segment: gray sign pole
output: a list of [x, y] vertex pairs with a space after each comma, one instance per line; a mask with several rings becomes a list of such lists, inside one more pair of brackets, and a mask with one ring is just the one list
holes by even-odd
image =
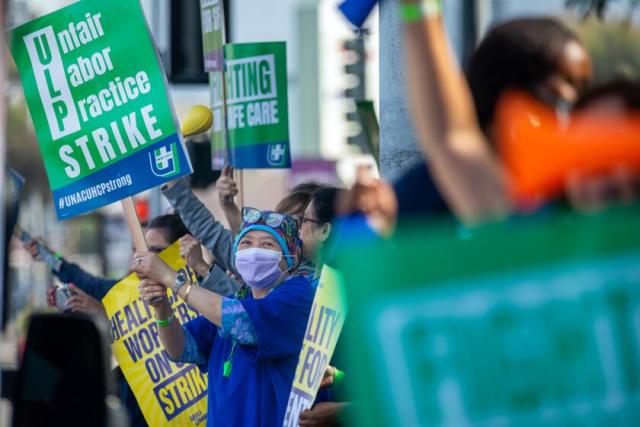
[[[8, 285], [4, 282], [5, 270], [8, 266], [4, 264], [5, 256], [5, 247], [4, 240], [9, 236], [4, 236], [5, 212], [4, 206], [6, 188], [5, 190], [6, 140], [6, 106], [7, 100], [5, 94], [5, 90], [0, 90], [0, 191], [0, 199], [3, 207], [0, 211], [0, 324], [4, 316], [3, 309], [4, 303], [3, 299], [4, 293], [4, 287]], [[7, 70], [6, 66], [7, 62], [8, 49], [4, 49], [0, 48], [0, 88], [5, 88], [7, 84]], [[0, 38], [4, 38], [7, 33], [6, 28], [7, 22], [6, 5], [6, 1], [0, 1]], [[0, 391], [2, 388], [2, 376], [0, 372]], [[0, 327], [0, 337], [4, 329]], [[0, 43], [0, 45], [8, 46], [9, 44]]]

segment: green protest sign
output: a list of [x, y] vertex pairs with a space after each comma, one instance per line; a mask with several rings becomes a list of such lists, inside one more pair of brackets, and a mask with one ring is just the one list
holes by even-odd
[[[253, 168], [289, 168], [291, 164], [288, 122], [288, 102], [286, 56], [286, 42], [281, 42], [231, 44], [225, 45], [225, 76], [212, 77], [213, 105], [214, 123], [224, 123], [223, 95], [226, 96], [226, 127], [230, 161], [233, 166], [240, 169]], [[223, 131], [221, 126], [213, 130]], [[214, 153], [217, 148], [214, 142]]]
[[191, 167], [178, 130], [165, 85], [165, 77], [138, 1], [122, 0], [99, 1], [84, 0], [15, 28], [12, 33], [11, 51], [16, 62], [48, 175], [59, 218], [67, 218], [84, 213], [135, 194], [191, 172]]
[[212, 108], [214, 119], [211, 131], [212, 157], [212, 170], [220, 170], [224, 167], [227, 157], [226, 131], [225, 124], [226, 117], [223, 105], [224, 93], [222, 92], [224, 75], [224, 46], [226, 42], [224, 5], [222, 0], [201, 0], [201, 9], [204, 63], [205, 71], [210, 72], [210, 88], [212, 95]]
[[225, 22], [223, 4], [222, 0], [201, 0], [201, 12], [203, 43], [204, 67], [207, 72], [222, 71], [224, 67], [224, 54], [223, 49], [225, 42]]
[[211, 132], [212, 170], [221, 170], [225, 165], [227, 161], [227, 144], [226, 137], [227, 133], [225, 125], [226, 119], [226, 112], [223, 106], [223, 94], [222, 90], [224, 77], [222, 72], [217, 71], [209, 73], [210, 83], [210, 88], [212, 95], [212, 108], [213, 122]]
[[340, 252], [340, 261], [349, 294], [350, 318], [346, 324], [350, 381], [357, 413], [350, 425], [373, 426], [475, 426], [498, 425], [529, 426], [585, 425], [596, 426], [633, 425], [640, 417], [640, 236], [640, 206], [615, 210], [596, 217], [567, 214], [489, 227], [457, 236], [452, 226], [447, 231], [435, 226], [408, 226], [393, 241], [352, 246]]

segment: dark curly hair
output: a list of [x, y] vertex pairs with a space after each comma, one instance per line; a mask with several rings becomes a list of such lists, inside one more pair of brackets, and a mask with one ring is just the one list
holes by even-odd
[[574, 41], [581, 43], [577, 35], [558, 20], [550, 17], [516, 19], [497, 25], [490, 30], [470, 59], [467, 69], [467, 78], [474, 100], [479, 123], [485, 134], [493, 122], [496, 106], [500, 96], [507, 89], [521, 89], [529, 91], [546, 80], [560, 68], [564, 49], [569, 42]]

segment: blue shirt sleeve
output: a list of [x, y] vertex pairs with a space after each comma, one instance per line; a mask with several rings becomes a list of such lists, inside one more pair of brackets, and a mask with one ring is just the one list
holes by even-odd
[[219, 333], [221, 337], [232, 337], [236, 339], [239, 344], [248, 345], [257, 345], [257, 337], [251, 320], [239, 300], [236, 299], [224, 298], [222, 304], [222, 325], [219, 329]]
[[101, 300], [118, 281], [117, 280], [100, 278], [93, 276], [75, 264], [70, 263], [63, 259], [59, 270], [52, 272], [64, 283], [72, 283], [97, 300]]
[[184, 327], [183, 328], [185, 336], [185, 340], [184, 349], [182, 354], [178, 359], [172, 358], [169, 354], [169, 358], [173, 361], [179, 363], [192, 363], [201, 366], [206, 364], [206, 360], [200, 351], [195, 340], [189, 330]]
[[[201, 357], [196, 356], [197, 360], [189, 360], [189, 363], [196, 363], [203, 372], [207, 372], [208, 367], [207, 362], [210, 356], [212, 348], [215, 342], [217, 334], [217, 326], [205, 318], [201, 316], [183, 325], [186, 333], [185, 340], [185, 353], [188, 349], [191, 353], [189, 355], [183, 354], [180, 361], [186, 356], [193, 356], [193, 347], [189, 348], [186, 347], [195, 345], [197, 352]], [[187, 342], [192, 338], [192, 342]]]
[[441, 195], [433, 179], [425, 161], [422, 161], [411, 168], [398, 179], [393, 185], [398, 203], [398, 215], [400, 219], [407, 217], [423, 215], [438, 215], [449, 214], [450, 211], [447, 204]]
[[298, 355], [300, 351], [315, 291], [303, 276], [294, 276], [287, 280], [262, 299], [246, 299], [240, 300], [253, 325], [257, 339], [259, 357], [269, 359], [281, 358]]

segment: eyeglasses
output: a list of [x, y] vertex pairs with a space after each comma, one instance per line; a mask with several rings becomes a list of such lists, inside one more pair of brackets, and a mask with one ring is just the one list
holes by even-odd
[[309, 222], [314, 223], [319, 225], [324, 224], [320, 221], [312, 218], [306, 217], [302, 217], [301, 223]]
[[288, 215], [281, 214], [276, 212], [266, 211], [261, 211], [254, 208], [246, 207], [242, 209], [242, 215], [243, 221], [249, 224], [253, 224], [257, 223], [262, 218], [266, 224], [271, 227], [276, 228], [280, 226], [284, 222]]

